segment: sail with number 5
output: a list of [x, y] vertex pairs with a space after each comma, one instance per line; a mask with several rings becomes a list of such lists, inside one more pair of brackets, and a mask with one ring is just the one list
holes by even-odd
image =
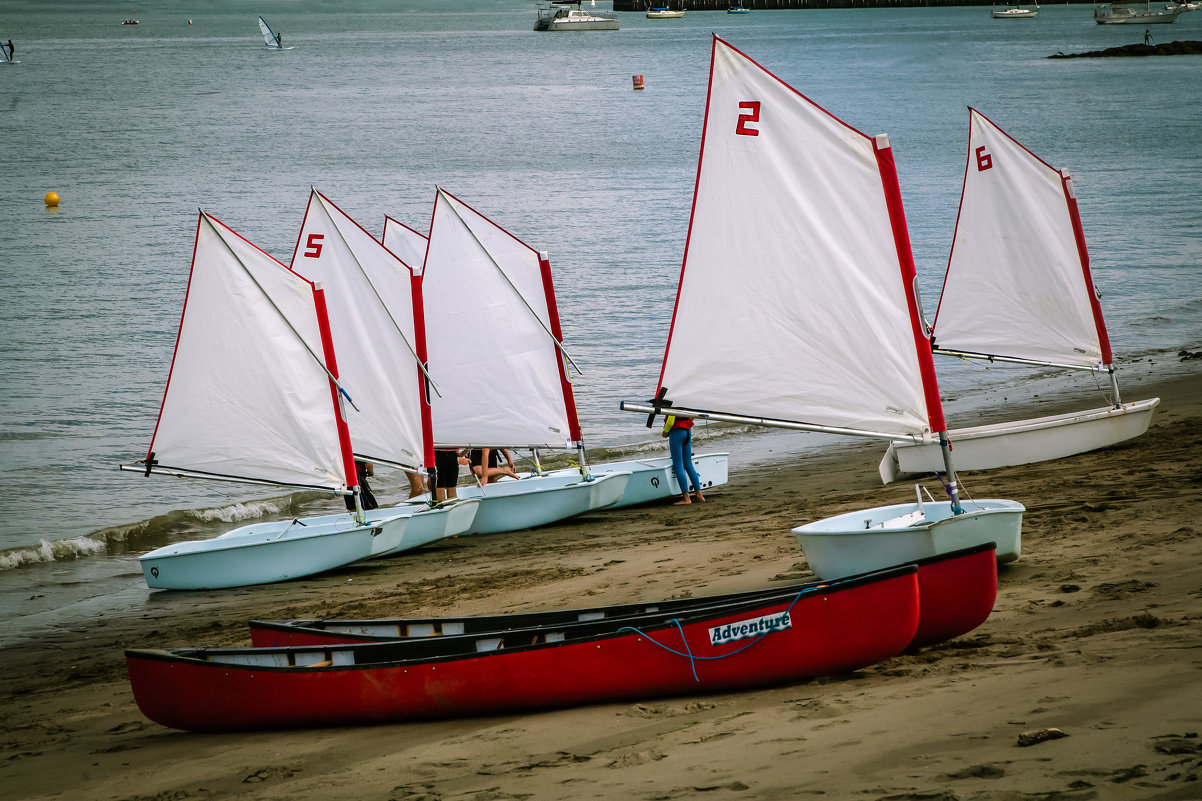
[[[655, 399], [648, 404], [623, 403], [623, 409], [891, 439], [931, 440], [946, 431], [928, 339], [919, 313], [914, 267], [892, 152], [886, 136], [869, 137], [844, 123], [724, 41], [714, 36], [709, 91], [693, 205], [674, 313]], [[856, 521], [818, 521], [824, 539], [867, 527], [891, 535], [895, 519], [907, 515], [906, 528], [979, 529], [982, 516], [1001, 516], [1015, 540], [1023, 507], [1007, 500], [960, 503], [949, 449], [944, 446], [950, 502], [907, 505], [855, 512]], [[910, 556], [886, 547], [841, 544], [836, 551], [864, 553], [865, 559]], [[824, 578], [846, 569], [826, 566], [802, 543], [813, 569]]]
[[[321, 288], [295, 273], [214, 218], [200, 212], [192, 267], [169, 377], [147, 457], [140, 466], [122, 465], [144, 473], [276, 485], [354, 495], [357, 481], [348, 428], [343, 415], [335, 353]], [[251, 524], [206, 541], [187, 541], [164, 546], [139, 558], [149, 587], [196, 590], [264, 583], [315, 573], [362, 559], [397, 545], [406, 521], [382, 513], [367, 516], [346, 514]]]
[[[1143, 434], [1149, 424], [1159, 399], [1124, 404], [1120, 399], [1111, 346], [1094, 280], [1072, 180], [1067, 172], [1050, 166], [975, 109], [970, 108], [969, 145], [961, 202], [941, 296], [933, 327], [936, 353], [1003, 364], [1064, 368], [1109, 373], [1111, 394], [1107, 407], [1042, 418], [975, 427], [951, 432], [957, 444], [957, 464], [962, 469], [983, 469], [1041, 461], [1091, 450]], [[898, 474], [928, 471], [936, 460], [932, 448], [898, 443], [887, 453], [880, 472], [887, 482]]]

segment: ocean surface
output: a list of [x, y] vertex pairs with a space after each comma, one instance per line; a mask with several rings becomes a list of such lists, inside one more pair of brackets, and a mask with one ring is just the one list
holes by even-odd
[[[1042, 6], [1037, 20], [992, 21], [987, 7], [818, 11], [690, 12], [677, 21], [622, 14], [620, 32], [534, 33], [535, 4], [523, 1], [321, 0], [162, 0], [131, 12], [97, 3], [2, 0], [0, 40], [14, 40], [17, 64], [0, 68], [0, 522], [0, 644], [10, 634], [148, 600], [135, 556], [172, 540], [212, 536], [247, 519], [333, 508], [331, 503], [229, 484], [211, 485], [120, 472], [116, 465], [144, 457], [163, 392], [187, 280], [198, 209], [204, 209], [286, 263], [291, 257], [310, 187], [317, 187], [378, 236], [386, 213], [420, 230], [428, 225], [436, 185], [444, 187], [551, 257], [567, 348], [583, 370], [574, 384], [592, 460], [660, 449], [640, 417], [617, 411], [620, 399], [645, 400], [654, 390], [680, 269], [698, 153], [713, 32], [861, 131], [891, 135], [927, 313], [933, 313], [955, 219], [966, 155], [968, 106], [973, 105], [1044, 159], [1073, 173], [1094, 269], [1118, 362], [1147, 365], [1202, 343], [1202, 110], [1198, 87], [1199, 57], [1049, 60], [1045, 57], [1142, 41], [1143, 27], [1094, 25], [1091, 5]], [[1038, 372], [947, 368], [940, 382], [964, 418], [1000, 384], [1019, 397], [1038, 393]], [[735, 432], [716, 438], [738, 468], [775, 451], [818, 447], [810, 436]], [[1155, 40], [1202, 39], [1202, 13], [1186, 13], [1172, 26], [1153, 26]], [[261, 13], [293, 49], [267, 52], [256, 29]], [[1088, 377], [1075, 383], [1095, 406], [1102, 396]], [[404, 479], [383, 477], [376, 483], [387, 497]], [[62, 198], [56, 210], [42, 203], [51, 190]], [[644, 76], [646, 90], [632, 90], [632, 75]]]

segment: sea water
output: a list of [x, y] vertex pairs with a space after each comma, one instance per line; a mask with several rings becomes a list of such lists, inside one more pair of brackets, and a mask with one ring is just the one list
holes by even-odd
[[[428, 226], [436, 186], [445, 187], [551, 258], [567, 349], [582, 369], [573, 386], [593, 459], [663, 448], [639, 416], [618, 412], [619, 400], [645, 400], [655, 391], [688, 224], [714, 32], [821, 105], [866, 134], [891, 135], [928, 317], [933, 314], [954, 224], [966, 157], [968, 105], [976, 107], [1049, 163], [1072, 171], [1109, 329], [1120, 364], [1199, 347], [1202, 316], [1202, 172], [1197, 57], [1049, 60], [1046, 56], [1142, 41], [1143, 29], [1095, 25], [1088, 5], [1042, 7], [1037, 20], [992, 21], [987, 7], [693, 13], [672, 21], [622, 13], [620, 32], [533, 33], [535, 7], [525, 0], [367, 0], [334, 4], [313, 0], [265, 0], [249, 11], [243, 2], [165, 0], [135, 13], [139, 26], [120, 25], [127, 14], [90, 3], [9, 2], [1, 9], [0, 38], [14, 40], [18, 64], [0, 68], [0, 467], [0, 627], [41, 625], [148, 596], [134, 556], [168, 541], [214, 535], [246, 520], [335, 509], [339, 501], [118, 472], [117, 464], [143, 458], [155, 425], [186, 287], [198, 210], [202, 208], [283, 261], [290, 261], [310, 188], [317, 187], [378, 236], [386, 213], [420, 230]], [[985, 373], [941, 372], [945, 395], [972, 398]], [[1202, 38], [1202, 12], [1155, 30], [1159, 40]], [[735, 469], [764, 456], [766, 439], [727, 439]], [[293, 49], [275, 53], [263, 47], [255, 22], [261, 12]], [[403, 478], [383, 476], [383, 494], [401, 490]], [[1036, 380], [1027, 370], [1004, 375], [1009, 384]], [[41, 199], [54, 190], [62, 205], [47, 209]], [[633, 91], [632, 75], [643, 75], [646, 89]]]

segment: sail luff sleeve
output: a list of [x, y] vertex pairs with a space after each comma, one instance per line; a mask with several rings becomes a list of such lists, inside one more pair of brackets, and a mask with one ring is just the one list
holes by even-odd
[[1113, 356], [1097, 290], [1093, 282], [1088, 251], [1073, 183], [1068, 173], [1061, 171], [1064, 192], [1079, 256], [1085, 286], [1089, 299], [1101, 352], [1102, 364], [1113, 365]]
[[337, 379], [338, 373], [334, 346], [324, 293], [319, 284], [313, 284], [313, 296], [327, 369], [329, 376], [331, 398], [335, 418], [347, 489], [352, 489], [357, 486], [357, 471], [348, 426], [343, 411], [342, 400]]
[[[557, 343], [562, 343], [563, 336], [558, 312], [549, 259], [545, 253], [539, 252], [539, 266], [542, 277], [551, 331]], [[570, 427], [570, 436], [573, 442], [582, 443], [582, 434], [579, 422], [572, 384], [567, 375], [567, 368], [563, 354], [557, 359], [565, 407]]]
[[918, 311], [916, 279], [916, 271], [893, 154], [886, 136], [882, 135], [872, 139], [880, 173], [901, 272], [900, 276], [904, 289], [910, 316], [915, 348], [922, 381], [929, 422], [933, 432], [941, 432], [946, 430], [930, 343], [924, 332], [924, 327]]

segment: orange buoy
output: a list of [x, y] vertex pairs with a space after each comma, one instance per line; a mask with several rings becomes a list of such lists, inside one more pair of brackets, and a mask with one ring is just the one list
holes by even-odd
[[55, 192], [49, 192], [44, 197], [44, 202], [47, 207], [56, 207], [59, 205], [60, 199], [59, 195]]
[[639, 74], [640, 75], [632, 75], [633, 90], [644, 90], [644, 80], [643, 75]]

